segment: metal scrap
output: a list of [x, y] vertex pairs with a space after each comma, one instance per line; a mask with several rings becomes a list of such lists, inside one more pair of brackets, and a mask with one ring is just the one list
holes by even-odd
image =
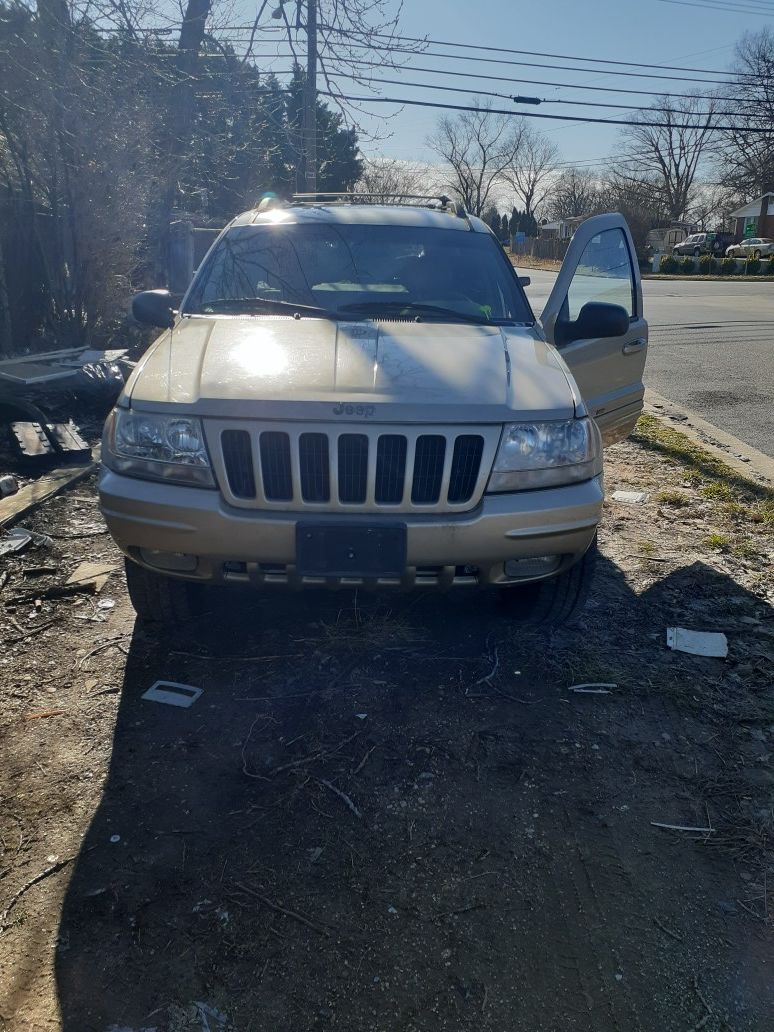
[[726, 635], [718, 632], [701, 632], [688, 630], [680, 627], [671, 627], [666, 630], [668, 648], [673, 650], [700, 656], [720, 658], [726, 658], [728, 654], [728, 645]]

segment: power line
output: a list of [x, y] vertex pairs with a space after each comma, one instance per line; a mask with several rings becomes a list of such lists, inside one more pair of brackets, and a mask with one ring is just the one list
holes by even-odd
[[[397, 53], [455, 61], [478, 62], [536, 68], [542, 68], [559, 72], [574, 71], [586, 74], [593, 73], [603, 76], [615, 75], [629, 77], [695, 83], [707, 86], [722, 86], [735, 87], [741, 85], [739, 80], [731, 82], [696, 78], [684, 76], [658, 75], [648, 72], [630, 72], [607, 69], [594, 69], [569, 65], [560, 66], [536, 62], [515, 61], [504, 59], [439, 53], [432, 51], [424, 51], [420, 53], [413, 49], [353, 42], [346, 45], [353, 48], [379, 52]], [[755, 76], [756, 81], [772, 78], [767, 76]], [[663, 0], [663, 2], [683, 2], [683, 0]], [[240, 39], [233, 38], [228, 42], [240, 42]], [[383, 62], [378, 66], [383, 67]]]
[[[531, 111], [527, 112], [490, 108], [488, 113], [522, 117], [582, 123], [675, 129], [709, 129], [713, 131], [732, 131], [742, 133], [757, 133], [761, 130], [748, 128], [724, 125], [716, 126], [706, 126], [650, 121], [620, 120], [578, 116], [551, 114]], [[469, 112], [480, 112], [481, 108], [471, 105], [459, 105], [409, 99], [344, 95], [337, 92], [318, 90], [318, 94], [342, 101], [367, 104], [372, 103], [393, 104], [399, 106], [412, 106]]]
[[[579, 83], [560, 83], [553, 81], [538, 80], [482, 73], [466, 72], [412, 65], [405, 65], [404, 70], [408, 71], [470, 79], [514, 83], [522, 85], [542, 86], [565, 89], [589, 91], [652, 97], [714, 101], [719, 100], [733, 103], [735, 98], [723, 98], [713, 94], [678, 93], [644, 90], [621, 87], [586, 85]], [[354, 58], [351, 65], [372, 68], [385, 68], [384, 62], [370, 61], [363, 58]], [[291, 57], [289, 54], [275, 55], [251, 55], [258, 58]], [[344, 73], [332, 70], [331, 75], [339, 76]]]
[[768, 13], [761, 10], [749, 9], [738, 7], [731, 7], [724, 3], [718, 2], [717, 4], [703, 0], [669, 0], [658, 0], [658, 2], [686, 6], [723, 13], [743, 14], [770, 18], [774, 18], [774, 12]]
[[[497, 92], [442, 85], [431, 83], [412, 82], [399, 79], [376, 78], [350, 74], [336, 73], [335, 78], [362, 83], [368, 83], [376, 85], [385, 84], [460, 93], [474, 93], [478, 96], [484, 96], [510, 100], [516, 103], [526, 103], [524, 99]], [[536, 98], [538, 103], [561, 104], [618, 109], [633, 112], [649, 112], [653, 109], [624, 104], [548, 98]], [[683, 115], [690, 114], [692, 118], [707, 119], [715, 117], [735, 117], [735, 112], [684, 112], [666, 107], [660, 110], [659, 114]], [[288, 74], [286, 71], [273, 74]]]
[[[559, 60], [575, 60], [588, 63], [605, 64], [635, 68], [656, 68], [667, 71], [682, 71], [710, 75], [714, 74], [716, 70], [682, 66], [675, 66], [645, 62], [634, 62], [567, 54], [561, 54], [466, 43], [435, 39], [404, 36], [395, 37], [384, 33], [375, 32], [370, 35], [378, 38], [397, 41], [403, 43], [422, 43], [489, 52], [504, 53], [525, 56], [544, 57]], [[321, 27], [338, 35], [349, 36], [358, 36], [355, 31], [325, 25]], [[751, 3], [757, 0], [744, 0]], [[461, 57], [464, 55], [447, 55]]]
[[[448, 54], [431, 51], [422, 51], [420, 56], [455, 61], [464, 61], [525, 67], [541, 68], [557, 71], [574, 71], [586, 74], [593, 72], [604, 75], [614, 74], [610, 69], [594, 69], [569, 65], [561, 66], [539, 62], [518, 61], [501, 58], [491, 58], [458, 54]], [[681, 82], [691, 82], [711, 86], [715, 84], [713, 80], [685, 76], [655, 75], [650, 72], [638, 72], [616, 71], [617, 75], [636, 78], [657, 79]], [[346, 46], [358, 49], [365, 49], [370, 51], [419, 55], [415, 49], [369, 43], [349, 42]]]
[[[331, 69], [329, 75], [330, 79], [344, 79], [358, 83], [379, 85], [384, 84], [470, 94], [519, 101], [509, 94], [479, 89], [475, 87], [457, 87], [397, 79], [375, 77], [354, 72], [349, 73]], [[600, 87], [587, 87], [579, 85], [577, 89], [600, 90], [616, 93], [635, 93], [639, 95], [669, 99], [684, 99], [717, 101], [728, 104], [753, 103], [741, 99], [689, 94], [669, 94]], [[634, 103], [628, 104], [542, 97], [540, 103], [604, 108], [646, 113], [652, 111], [652, 107], [643, 107]], [[426, 72], [478, 79], [492, 79], [509, 83], [526, 83], [532, 85], [558, 85], [552, 83], [495, 76], [484, 76], [473, 73], [447, 72], [437, 69], [429, 69], [407, 66], [406, 71]], [[676, 108], [664, 107], [663, 114], [689, 115], [696, 118], [725, 117], [734, 118], [739, 112], [727, 111], [703, 112], [685, 112]], [[294, 69], [272, 69], [264, 72], [256, 68], [254, 73], [261, 76], [282, 76], [294, 74]], [[272, 54], [268, 55], [251, 55], [251, 60], [262, 59], [285, 59], [293, 56], [289, 54]], [[355, 64], [372, 68], [383, 68], [384, 64], [358, 59]], [[232, 72], [225, 70], [208, 70], [207, 77], [228, 76]]]
[[[466, 43], [422, 37], [399, 36], [387, 33], [373, 32], [367, 36], [392, 42], [426, 44], [437, 45], [488, 52], [552, 58], [558, 60], [575, 60], [593, 64], [610, 64], [624, 67], [643, 68], [651, 69], [656, 68], [667, 71], [683, 71], [709, 75], [717, 74], [715, 69], [699, 68], [691, 66], [674, 66], [656, 62], [632, 62], [570, 54], [561, 54]], [[338, 35], [364, 39], [362, 44], [371, 48], [371, 43], [366, 41], [366, 33], [344, 29], [324, 24], [321, 28]], [[225, 31], [233, 33], [253, 28], [249, 25], [228, 27]], [[602, 69], [582, 69], [582, 71], [597, 71], [601, 74], [612, 74]], [[439, 56], [464, 58], [464, 55], [432, 55], [428, 56]], [[763, 0], [742, 0], [749, 4], [763, 2]], [[735, 74], [755, 77], [754, 73], [740, 72]], [[261, 30], [270, 33], [277, 31], [272, 27]], [[411, 49], [411, 53], [421, 55], [424, 51]], [[714, 48], [720, 50], [728, 47]], [[731, 0], [721, 0], [727, 3]]]

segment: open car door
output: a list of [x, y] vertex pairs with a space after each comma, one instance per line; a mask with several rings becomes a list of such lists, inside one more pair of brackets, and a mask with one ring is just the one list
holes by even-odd
[[540, 319], [547, 339], [557, 348], [572, 372], [588, 412], [596, 420], [606, 444], [625, 438], [633, 429], [642, 410], [644, 391], [643, 378], [647, 348], [647, 324], [643, 318], [641, 282], [632, 239], [624, 217], [618, 213], [591, 217], [579, 227], [570, 243], [558, 277]]

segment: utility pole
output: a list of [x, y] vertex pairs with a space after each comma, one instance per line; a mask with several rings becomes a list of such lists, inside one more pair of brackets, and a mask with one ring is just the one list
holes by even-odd
[[316, 115], [317, 93], [317, 0], [307, 0], [307, 62], [304, 95], [303, 128], [305, 166], [305, 191], [313, 193], [317, 191], [317, 142]]
[[[317, 192], [317, 132], [316, 128], [317, 80], [317, 0], [307, 0], [307, 19], [306, 24], [307, 46], [307, 55], [306, 74], [303, 95], [301, 158], [303, 162], [304, 188], [305, 192]], [[289, 32], [290, 28], [282, 6], [290, 0], [279, 0], [278, 6], [272, 13], [272, 18], [279, 20], [284, 18]], [[296, 28], [300, 25], [301, 0], [297, 0], [297, 13]], [[296, 178], [299, 188], [300, 168]]]

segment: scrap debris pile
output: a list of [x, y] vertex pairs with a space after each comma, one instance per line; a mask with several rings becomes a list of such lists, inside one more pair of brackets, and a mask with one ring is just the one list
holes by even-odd
[[[27, 469], [65, 462], [88, 462], [91, 458], [90, 436], [99, 436], [99, 423], [115, 402], [134, 363], [128, 357], [129, 349], [93, 350], [80, 347], [0, 361], [0, 429], [10, 446], [9, 454], [0, 444], [0, 463], [17, 462]], [[13, 493], [16, 488], [8, 471], [0, 468], [0, 498]], [[73, 420], [75, 414], [89, 423], [83, 430]]]

